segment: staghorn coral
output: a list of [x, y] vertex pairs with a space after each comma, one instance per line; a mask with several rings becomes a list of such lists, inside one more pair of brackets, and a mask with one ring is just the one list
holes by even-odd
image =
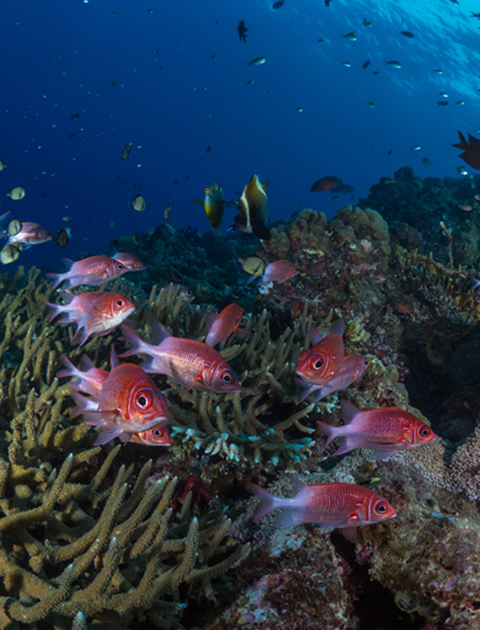
[[[147, 484], [152, 462], [148, 461], [139, 468], [117, 464], [119, 445], [109, 452], [93, 447], [90, 427], [68, 417], [68, 386], [60, 386], [54, 375], [57, 358], [64, 349], [65, 329], [45, 324], [46, 309], [41, 302], [48, 296], [49, 284], [36, 282], [38, 273], [33, 270], [25, 277], [21, 271], [13, 280], [3, 277], [4, 286], [11, 290], [0, 305], [4, 318], [3, 339], [0, 344], [2, 363], [0, 374], [0, 424], [6, 429], [0, 445], [0, 627], [10, 630], [70, 629], [86, 627], [81, 613], [99, 628], [179, 628], [185, 599], [214, 598], [212, 583], [248, 554], [248, 543], [236, 548], [228, 538], [229, 520], [213, 505], [197, 518], [192, 518], [188, 494], [180, 511], [169, 507], [178, 481], [165, 475], [155, 483]], [[90, 349], [104, 356], [108, 350], [108, 345], [90, 344]]]

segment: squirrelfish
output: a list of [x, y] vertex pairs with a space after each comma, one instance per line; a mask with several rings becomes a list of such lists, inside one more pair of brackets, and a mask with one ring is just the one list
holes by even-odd
[[[143, 433], [167, 422], [168, 416], [166, 397], [159, 391], [149, 375], [144, 372], [140, 366], [128, 363], [119, 365], [116, 356], [112, 352], [112, 369], [107, 375], [97, 396], [93, 398], [87, 398], [76, 392], [70, 394], [77, 404], [73, 412], [73, 417], [83, 415], [87, 424], [91, 424], [99, 430], [99, 434], [95, 441], [94, 445], [103, 444], [117, 437], [124, 442], [131, 440], [133, 434]], [[76, 368], [70, 369], [68, 360], [63, 359], [67, 369], [59, 373], [60, 376], [78, 376]], [[93, 380], [92, 391], [98, 388], [99, 383], [98, 374]], [[79, 388], [87, 386], [81, 383], [84, 378], [88, 380], [88, 376], [83, 376]]]
[[67, 287], [71, 289], [77, 286], [84, 284], [90, 286], [97, 286], [102, 284], [107, 281], [117, 278], [127, 272], [128, 268], [122, 263], [110, 257], [102, 255], [96, 255], [75, 262], [68, 259], [64, 259], [64, 263], [71, 268], [68, 272], [61, 274], [47, 273], [46, 277], [55, 279], [52, 289], [54, 289], [64, 282], [68, 282]]
[[368, 360], [357, 353], [352, 353], [344, 358], [332, 378], [323, 384], [317, 385], [311, 385], [307, 392], [304, 394], [303, 398], [313, 391], [318, 390], [314, 400], [319, 401], [328, 395], [346, 388], [355, 381], [360, 378], [368, 366]]
[[143, 444], [147, 446], [171, 446], [171, 440], [167, 425], [159, 424], [148, 430], [137, 433], [131, 435], [131, 441], [136, 443]]
[[426, 423], [407, 411], [399, 408], [387, 407], [360, 411], [349, 402], [341, 401], [342, 417], [346, 424], [337, 428], [318, 421], [320, 428], [328, 437], [324, 450], [334, 440], [338, 437], [344, 437], [339, 447], [333, 455], [340, 455], [356, 448], [367, 448], [374, 449], [376, 459], [386, 458], [399, 450], [403, 450], [422, 445], [435, 439], [436, 435]]
[[271, 263], [267, 263], [264, 274], [260, 279], [260, 286], [272, 282], [280, 284], [294, 277], [299, 273], [294, 264], [283, 258], [282, 260], [278, 260]]
[[43, 243], [52, 240], [52, 237], [49, 232], [38, 223], [30, 222], [22, 222], [20, 231], [19, 231], [14, 235], [9, 237], [7, 244], [22, 243], [24, 250], [34, 245]]
[[49, 320], [61, 313], [65, 314], [60, 321], [60, 323], [76, 322], [77, 330], [71, 340], [72, 345], [83, 345], [90, 336], [107, 334], [126, 320], [135, 310], [135, 306], [133, 302], [124, 296], [116, 292], [93, 292], [75, 296], [69, 304], [61, 305], [46, 304], [54, 309]]
[[211, 186], [205, 189], [205, 198], [203, 203], [208, 220], [214, 229], [218, 229], [222, 225], [225, 207], [225, 200], [223, 191], [221, 185], [218, 183], [213, 183]]
[[226, 339], [234, 332], [239, 331], [239, 325], [243, 317], [244, 309], [237, 304], [231, 304], [226, 307], [217, 315], [212, 312], [207, 312], [205, 317], [207, 328], [209, 332], [204, 342], [212, 347], [219, 343], [221, 349], [224, 347]]
[[269, 220], [268, 203], [268, 198], [266, 192], [268, 184], [266, 183], [261, 184], [257, 175], [254, 175], [245, 187], [237, 207], [238, 213], [235, 218], [234, 228], [248, 233], [252, 233], [262, 239], [268, 239], [270, 236], [270, 232], [266, 226]]
[[126, 252], [116, 252], [112, 257], [113, 259], [122, 263], [126, 267], [128, 271], [142, 271], [146, 269], [146, 265], [137, 257], [133, 254]]
[[122, 332], [125, 339], [133, 346], [120, 356], [126, 357], [138, 354], [145, 354], [151, 358], [140, 365], [149, 373], [158, 373], [167, 375], [177, 383], [188, 389], [192, 388], [211, 391], [217, 393], [240, 392], [240, 386], [236, 374], [218, 352], [205, 343], [191, 339], [172, 337], [164, 326], [157, 323], [153, 332], [159, 341], [158, 345], [152, 345], [140, 339], [136, 333], [126, 326], [122, 326]]
[[280, 508], [285, 510], [275, 524], [277, 526], [289, 526], [305, 523], [318, 523], [327, 528], [340, 528], [345, 530], [346, 537], [350, 539], [354, 538], [358, 526], [377, 523], [396, 516], [396, 512], [389, 502], [373, 491], [360, 485], [347, 483], [332, 483], [308, 485], [294, 478], [296, 493], [293, 498], [285, 498], [276, 496], [254, 484], [250, 484], [249, 488], [261, 503], [259, 508], [254, 517], [255, 523], [275, 509]]

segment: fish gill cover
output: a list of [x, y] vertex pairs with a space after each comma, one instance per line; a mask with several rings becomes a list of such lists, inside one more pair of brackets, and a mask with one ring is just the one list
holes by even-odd
[[174, 630], [228, 630], [242, 626], [258, 630], [479, 629], [480, 487], [480, 248], [480, 130], [478, 126], [480, 12], [471, 0], [375, 2], [265, 0], [246, 3], [142, 2], [81, 0], [40, 3], [6, 0], [0, 7], [1, 88], [0, 351], [0, 628], [7, 630]]

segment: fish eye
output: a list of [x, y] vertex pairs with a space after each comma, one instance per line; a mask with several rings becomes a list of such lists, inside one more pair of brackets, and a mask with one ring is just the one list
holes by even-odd
[[313, 368], [316, 370], [320, 370], [323, 365], [323, 360], [321, 357], [313, 362]]
[[116, 305], [118, 305], [116, 306], [120, 308], [124, 306], [124, 301], [122, 299], [118, 299]]
[[369, 363], [369, 362], [367, 358], [363, 358], [363, 364], [365, 368], [368, 367]]
[[420, 436], [425, 438], [429, 436], [431, 432], [429, 427], [425, 426], [420, 430]]
[[125, 268], [125, 264], [124, 266], [121, 262], [117, 263], [117, 270], [121, 270]]
[[383, 503], [379, 503], [376, 507], [375, 509], [378, 514], [384, 514], [387, 510], [387, 506]]
[[149, 394], [145, 393], [139, 393], [136, 399], [136, 402], [138, 406], [142, 409], [146, 409], [150, 407], [152, 403], [152, 398]]
[[152, 432], [153, 437], [158, 438], [162, 438], [164, 434], [163, 430], [156, 428], [157, 429], [153, 429]]
[[232, 379], [230, 374], [226, 373], [222, 376], [222, 379], [224, 383], [230, 383]]

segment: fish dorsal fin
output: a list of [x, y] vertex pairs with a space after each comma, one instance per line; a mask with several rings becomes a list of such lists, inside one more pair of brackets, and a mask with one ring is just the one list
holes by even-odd
[[312, 345], [316, 345], [322, 338], [322, 336], [317, 329], [312, 326], [309, 331], [309, 335], [310, 341]]
[[268, 187], [270, 182], [263, 182], [260, 184], [264, 192], [266, 193]]
[[360, 410], [354, 406], [351, 402], [345, 400], [341, 400], [341, 416], [345, 423], [347, 424], [353, 421], [356, 415], [360, 413]]
[[158, 345], [167, 338], [171, 336], [171, 335], [165, 326], [159, 322], [155, 322], [152, 327], [152, 334], [154, 342]]
[[296, 477], [292, 475], [290, 476], [291, 480], [294, 484], [295, 489], [295, 493], [298, 494], [304, 487], [305, 489], [306, 484], [304, 483]]
[[217, 317], [217, 315], [212, 311], [208, 311], [205, 315], [205, 320], [206, 326], [208, 331], [210, 331]]
[[120, 364], [118, 355], [117, 354], [113, 347], [111, 350], [110, 357], [110, 364], [112, 369], [116, 367]]
[[67, 258], [62, 258], [62, 261], [67, 268], [70, 269], [73, 265], [75, 261], [72, 260]]
[[340, 318], [335, 321], [331, 326], [328, 335], [335, 334], [342, 336], [344, 332], [345, 328], [344, 321]]

